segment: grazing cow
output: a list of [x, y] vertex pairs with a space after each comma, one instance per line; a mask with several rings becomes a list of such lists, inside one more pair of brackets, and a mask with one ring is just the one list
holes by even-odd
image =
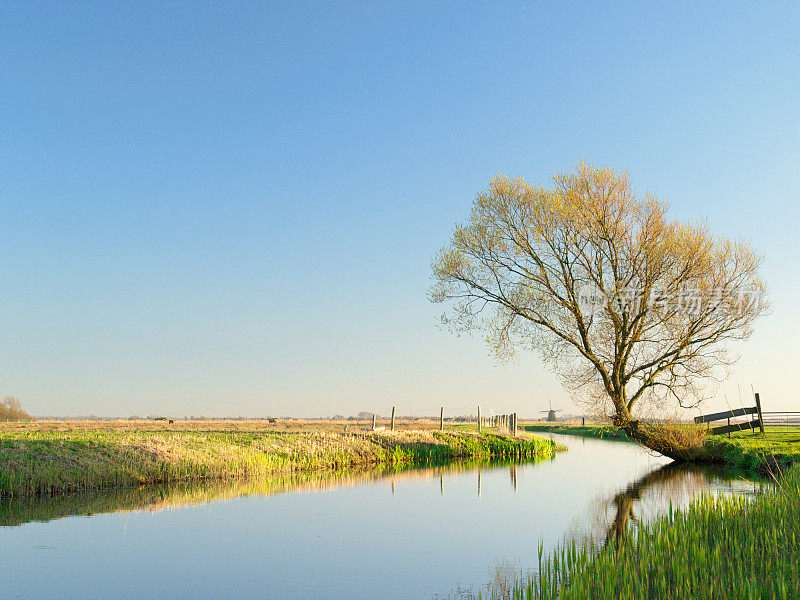
[[268, 423], [276, 423], [276, 419], [274, 418], [268, 418]]

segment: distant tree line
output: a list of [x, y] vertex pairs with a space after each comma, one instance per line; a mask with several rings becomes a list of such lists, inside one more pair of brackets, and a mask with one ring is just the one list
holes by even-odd
[[25, 421], [32, 420], [32, 417], [23, 409], [21, 401], [17, 398], [12, 396], [8, 396], [0, 400], [0, 422], [19, 421]]

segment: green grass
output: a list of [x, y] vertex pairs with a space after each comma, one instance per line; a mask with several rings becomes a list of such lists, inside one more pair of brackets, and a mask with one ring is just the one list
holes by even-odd
[[800, 427], [796, 426], [776, 425], [767, 425], [764, 434], [759, 433], [753, 434], [750, 430], [733, 433], [730, 438], [726, 436], [709, 436], [706, 443], [710, 451], [717, 457], [718, 461], [740, 468], [753, 469], [766, 473], [770, 473], [780, 469], [786, 469], [794, 463], [800, 461]]
[[550, 439], [534, 436], [514, 438], [499, 435], [462, 432], [415, 431], [376, 433], [341, 433], [314, 429], [288, 432], [254, 431], [184, 431], [89, 430], [46, 431], [32, 429], [0, 432], [0, 497], [38, 497], [76, 491], [122, 488], [140, 485], [227, 479], [257, 479], [280, 473], [360, 468], [377, 465], [391, 466], [440, 464], [449, 460], [476, 458], [496, 459], [511, 458], [528, 459], [552, 455], [558, 449]]
[[538, 574], [520, 578], [511, 584], [510, 594], [488, 593], [491, 598], [584, 600], [599, 599], [639, 600], [644, 599], [672, 600], [793, 599], [800, 597], [800, 465], [796, 465], [776, 487], [754, 500], [741, 497], [706, 497], [693, 503], [687, 511], [670, 511], [668, 515], [652, 524], [642, 526], [636, 533], [620, 539], [616, 545], [579, 547], [574, 543], [563, 545], [548, 557], [543, 557], [541, 548]]

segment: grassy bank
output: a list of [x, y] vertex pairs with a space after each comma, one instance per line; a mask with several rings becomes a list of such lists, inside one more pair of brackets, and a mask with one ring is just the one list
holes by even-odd
[[763, 434], [746, 431], [733, 433], [730, 438], [726, 436], [710, 436], [706, 442], [709, 452], [713, 454], [717, 461], [740, 468], [757, 470], [763, 472], [770, 473], [788, 469], [791, 465], [800, 461], [800, 427], [796, 426], [774, 425], [768, 425]]
[[[759, 432], [754, 434], [749, 430], [734, 433], [729, 436], [707, 436], [704, 447], [708, 462], [722, 464], [740, 469], [755, 470], [765, 474], [787, 469], [793, 464], [800, 461], [800, 427], [783, 425], [767, 425], [764, 435]], [[523, 426], [527, 432], [542, 433], [546, 432], [595, 438], [629, 440], [625, 433], [609, 425], [601, 424], [584, 426], [565, 424], [534, 423]]]
[[338, 432], [314, 427], [289, 431], [268, 430], [261, 425], [232, 427], [213, 422], [205, 430], [194, 425], [189, 429], [177, 429], [170, 426], [137, 428], [126, 422], [118, 428], [104, 424], [102, 428], [51, 426], [41, 423], [11, 430], [0, 430], [0, 496], [13, 497], [47, 496], [67, 492], [131, 487], [141, 485], [228, 479], [254, 480], [277, 474], [360, 468], [381, 465], [391, 466], [440, 464], [449, 460], [511, 458], [528, 459], [552, 455], [557, 447], [550, 440], [536, 436], [512, 437], [457, 431], [413, 431], [370, 433], [360, 432]]
[[791, 599], [800, 597], [800, 465], [796, 465], [780, 482], [779, 486], [754, 500], [738, 497], [707, 497], [694, 503], [686, 512], [676, 511], [650, 525], [644, 525], [635, 534], [617, 540], [617, 545], [577, 547], [573, 544], [563, 546], [547, 558], [540, 556], [539, 574], [515, 581], [510, 594], [489, 595], [493, 598], [584, 600], [598, 598], [667, 600], [672, 599]]

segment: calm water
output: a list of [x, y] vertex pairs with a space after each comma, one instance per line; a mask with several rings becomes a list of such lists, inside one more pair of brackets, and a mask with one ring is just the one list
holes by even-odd
[[0, 504], [0, 598], [361, 598], [414, 599], [447, 598], [457, 587], [476, 590], [487, 585], [498, 568], [535, 568], [539, 543], [550, 548], [566, 537], [591, 537], [601, 542], [640, 519], [648, 520], [671, 504], [683, 505], [703, 490], [715, 493], [755, 493], [762, 484], [717, 471], [667, 467], [668, 460], [625, 443], [553, 435], [570, 449], [553, 460], [532, 464], [464, 465], [398, 473], [374, 472], [298, 480], [284, 479], [264, 484], [213, 486], [165, 490], [153, 488], [104, 495], [70, 496], [36, 504]]

